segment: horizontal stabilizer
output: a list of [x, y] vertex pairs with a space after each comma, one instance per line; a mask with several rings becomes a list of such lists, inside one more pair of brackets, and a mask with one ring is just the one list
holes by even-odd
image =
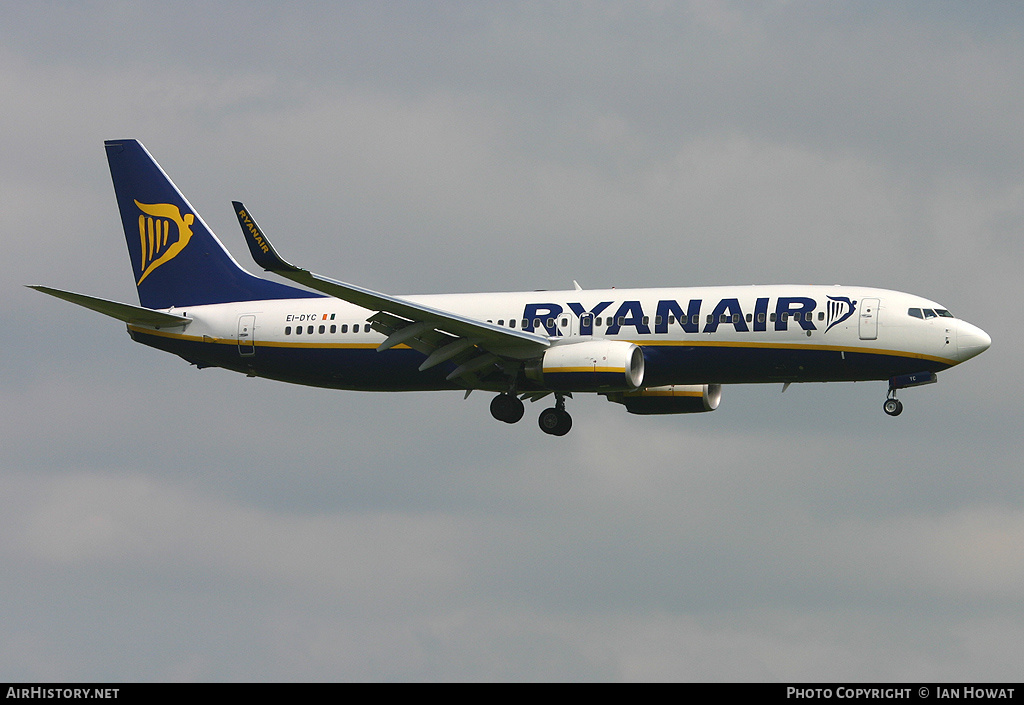
[[42, 286], [31, 285], [27, 287], [84, 307], [130, 324], [156, 327], [165, 327], [186, 326], [193, 320], [186, 317], [141, 307]]

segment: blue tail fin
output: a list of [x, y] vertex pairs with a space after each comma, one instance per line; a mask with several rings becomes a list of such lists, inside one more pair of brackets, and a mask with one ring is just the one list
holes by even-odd
[[141, 143], [135, 140], [116, 140], [104, 142], [141, 303], [145, 308], [160, 309], [237, 301], [317, 297], [321, 295], [255, 277], [240, 267]]

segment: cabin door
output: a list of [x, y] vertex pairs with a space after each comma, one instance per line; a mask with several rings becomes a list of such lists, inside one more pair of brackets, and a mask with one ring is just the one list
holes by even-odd
[[242, 356], [253, 356], [255, 353], [254, 336], [255, 320], [255, 315], [240, 315], [238, 322], [238, 329], [237, 338], [239, 353]]
[[860, 303], [859, 328], [859, 337], [863, 340], [877, 340], [879, 299], [875, 298], [865, 298]]

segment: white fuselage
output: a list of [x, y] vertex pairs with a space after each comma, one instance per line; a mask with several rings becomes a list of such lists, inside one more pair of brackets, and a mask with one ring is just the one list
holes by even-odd
[[[772, 285], [762, 286], [548, 291], [407, 296], [408, 301], [515, 330], [523, 330], [547, 336], [555, 346], [599, 338], [628, 341], [641, 347], [647, 360], [646, 384], [738, 383], [883, 379], [908, 372], [946, 369], [987, 349], [989, 337], [977, 327], [951, 316], [939, 304], [910, 294], [888, 290], [839, 286]], [[371, 329], [366, 320], [375, 312], [329, 297], [210, 304], [171, 312], [192, 318], [187, 328], [156, 329], [151, 327], [129, 326], [135, 339], [175, 352], [201, 365], [218, 365], [259, 375], [324, 386], [360, 389], [443, 389], [460, 387], [436, 375], [408, 373], [423, 356], [397, 355], [406, 348], [375, 352], [386, 336]], [[360, 370], [357, 378], [340, 369], [351, 362]]]

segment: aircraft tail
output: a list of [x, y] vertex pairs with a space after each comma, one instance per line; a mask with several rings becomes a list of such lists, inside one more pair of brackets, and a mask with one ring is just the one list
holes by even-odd
[[253, 300], [318, 297], [322, 295], [257, 277], [242, 269], [142, 144], [135, 140], [114, 140], [104, 142], [141, 304], [149, 310]]

